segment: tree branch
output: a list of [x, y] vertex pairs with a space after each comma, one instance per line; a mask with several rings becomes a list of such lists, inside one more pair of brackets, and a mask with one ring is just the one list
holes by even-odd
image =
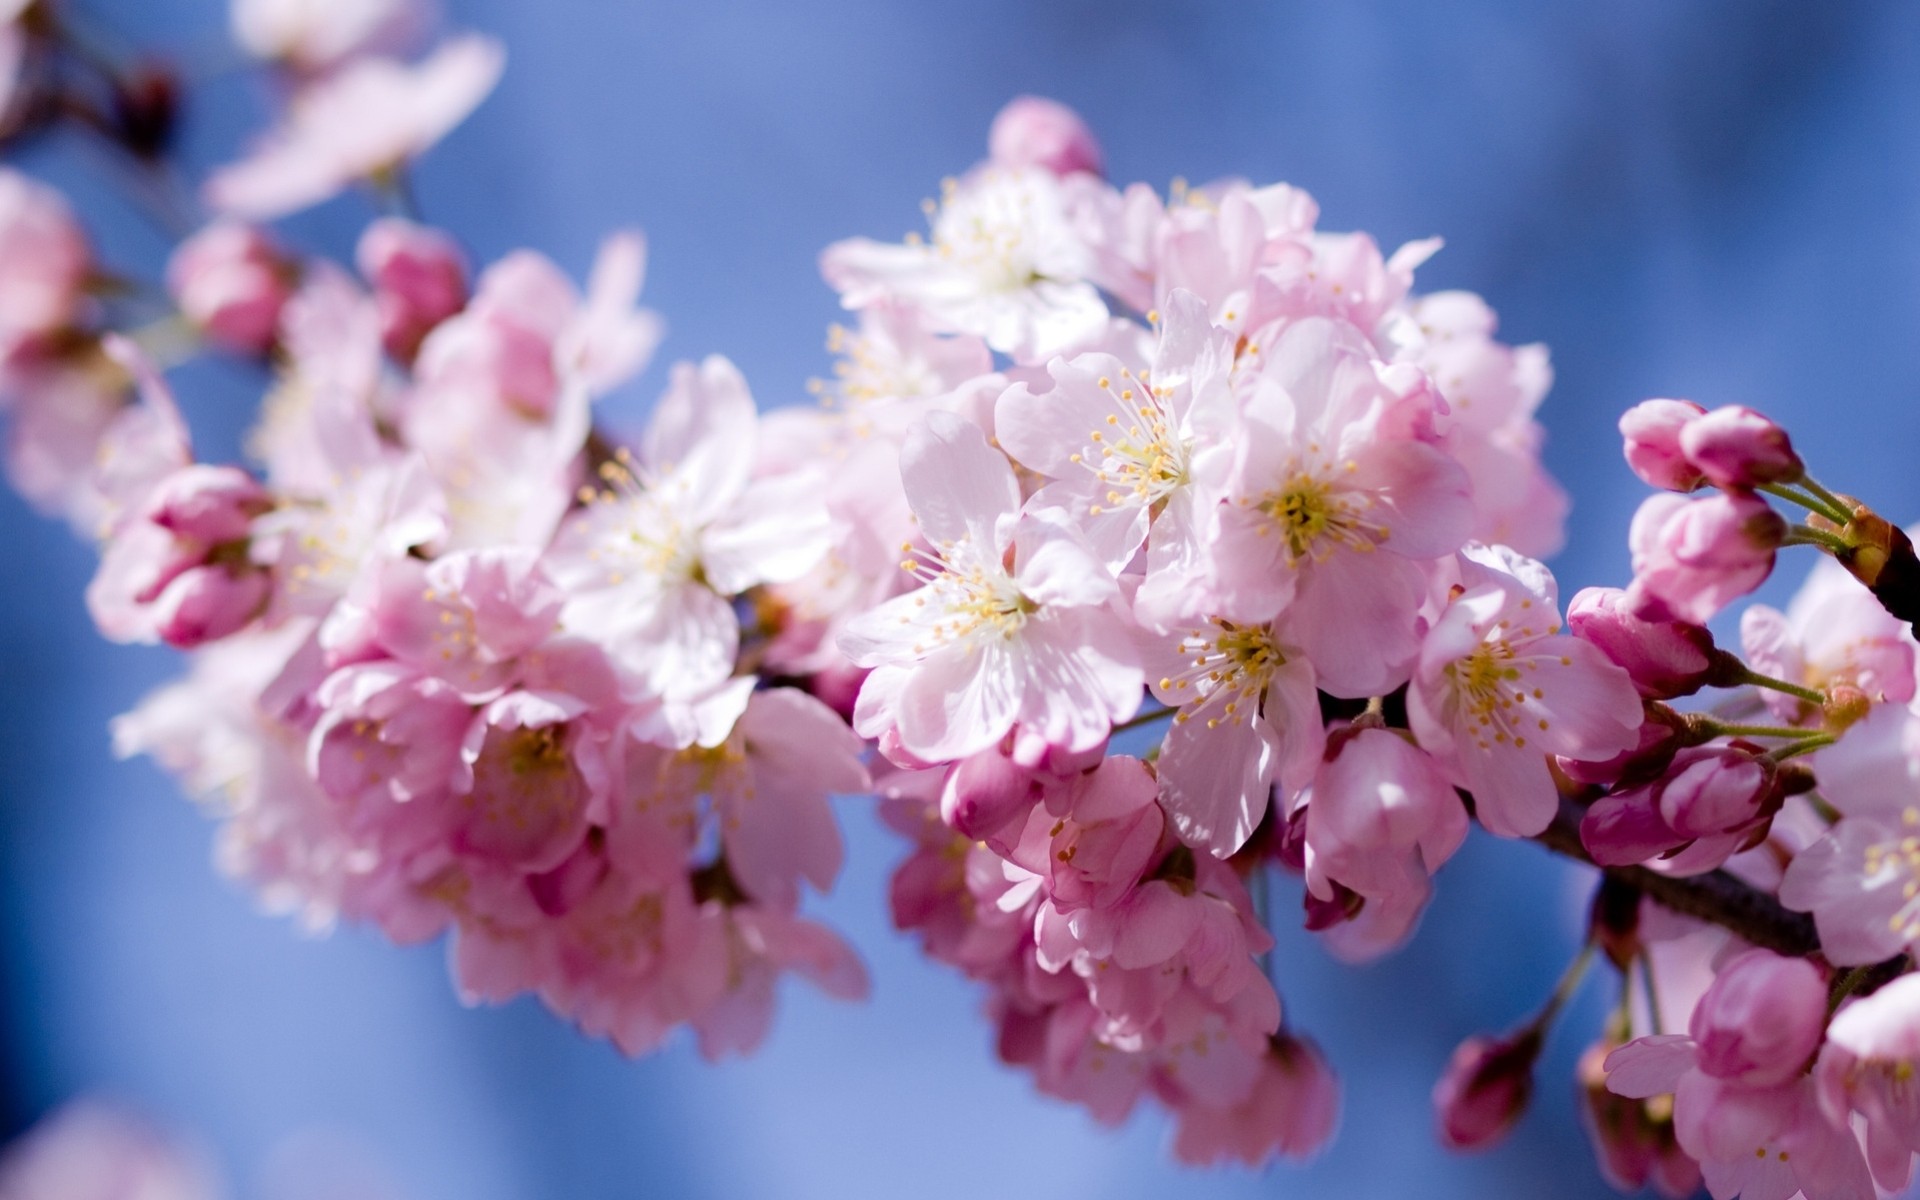
[[[1821, 948], [1812, 917], [1784, 908], [1777, 900], [1722, 870], [1684, 878], [1667, 876], [1641, 866], [1600, 867], [1609, 876], [1627, 884], [1672, 911], [1715, 924], [1734, 932], [1755, 946], [1802, 958]], [[1549, 828], [1533, 839], [1555, 853], [1595, 866], [1578, 836], [1582, 812], [1580, 805], [1562, 798], [1560, 810]]]

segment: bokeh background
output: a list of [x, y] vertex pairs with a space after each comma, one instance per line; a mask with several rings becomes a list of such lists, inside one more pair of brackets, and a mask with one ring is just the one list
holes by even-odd
[[[1318, 195], [1325, 227], [1370, 229], [1385, 246], [1438, 232], [1449, 240], [1419, 284], [1478, 290], [1502, 313], [1507, 340], [1549, 343], [1559, 379], [1545, 409], [1549, 463], [1576, 498], [1562, 589], [1625, 579], [1624, 530], [1642, 491], [1621, 463], [1612, 426], [1619, 409], [1650, 394], [1752, 404], [1787, 422], [1820, 477], [1907, 521], [1920, 516], [1920, 151], [1920, 6], [1889, 3], [1629, 0], [1604, 5], [1204, 0], [448, 0], [452, 23], [502, 35], [511, 51], [505, 84], [417, 173], [425, 213], [464, 238], [480, 262], [529, 244], [580, 274], [605, 230], [638, 223], [655, 247], [646, 300], [669, 319], [663, 356], [615, 412], [637, 421], [671, 358], [724, 352], [741, 365], [764, 406], [802, 401], [835, 306], [813, 267], [820, 246], [853, 233], [895, 237], [919, 223], [918, 200], [982, 155], [989, 118], [1013, 94], [1039, 91], [1076, 105], [1099, 132], [1118, 180], [1287, 179]], [[964, 1197], [1013, 1188], [1070, 1196], [1604, 1196], [1573, 1112], [1570, 1066], [1615, 986], [1597, 975], [1553, 1038], [1534, 1113], [1503, 1148], [1463, 1160], [1434, 1146], [1427, 1089], [1457, 1039], [1519, 1020], [1549, 988], [1577, 939], [1586, 881], [1533, 846], [1477, 838], [1441, 875], [1439, 899], [1412, 947], [1368, 969], [1338, 968], [1304, 935], [1283, 932], [1276, 970], [1293, 1022], [1320, 1040], [1345, 1075], [1344, 1131], [1332, 1150], [1306, 1168], [1192, 1174], [1170, 1165], [1156, 1115], [1108, 1132], [995, 1063], [974, 988], [919, 957], [885, 920], [885, 878], [900, 850], [862, 801], [843, 804], [851, 862], [836, 895], [813, 909], [849, 933], [874, 971], [873, 1002], [841, 1007], [790, 989], [769, 1046], [753, 1059], [710, 1068], [684, 1045], [639, 1063], [579, 1037], [531, 1001], [469, 1012], [453, 1000], [438, 947], [399, 951], [355, 929], [316, 942], [265, 918], [208, 867], [209, 827], [152, 766], [111, 760], [105, 723], [175, 669], [172, 656], [99, 643], [80, 607], [92, 551], [0, 495], [0, 969], [5, 1125], [13, 1131], [75, 1092], [107, 1090], [201, 1139], [243, 1196], [312, 1196], [317, 1163], [360, 1161], [359, 1197], [461, 1200], [654, 1196]], [[210, 77], [185, 131], [190, 164], [219, 162], [264, 120], [264, 93], [232, 71], [219, 0], [68, 0], [84, 12]], [[165, 245], [111, 195], [105, 162], [58, 142], [25, 163], [72, 192], [113, 264], [156, 271]], [[220, 364], [176, 373], [206, 456], [231, 454], [262, 377]], [[344, 257], [370, 210], [351, 196], [287, 223], [292, 237]]]

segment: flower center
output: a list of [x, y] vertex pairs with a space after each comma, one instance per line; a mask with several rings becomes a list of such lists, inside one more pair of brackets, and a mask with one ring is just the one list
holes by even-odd
[[933, 645], [915, 644], [914, 653], [924, 653], [931, 648], [980, 636], [1013, 638], [1039, 606], [1021, 594], [1010, 575], [999, 563], [982, 561], [964, 540], [935, 547], [931, 553], [917, 550], [910, 542], [901, 546], [906, 555], [901, 568], [926, 584], [916, 604], [933, 606], [940, 617], [927, 629]]
[[1305, 559], [1324, 560], [1340, 546], [1362, 553], [1371, 552], [1390, 535], [1387, 526], [1366, 520], [1364, 515], [1372, 506], [1371, 498], [1363, 494], [1337, 489], [1319, 474], [1299, 469], [1278, 488], [1257, 502], [1257, 506], [1273, 523], [1261, 530], [1276, 529], [1286, 543], [1289, 566]]
[[[1103, 499], [1108, 507], [1148, 507], [1188, 482], [1188, 444], [1178, 437], [1164, 403], [1169, 390], [1152, 388], [1144, 374], [1136, 379], [1123, 367], [1121, 385], [1117, 391], [1111, 378], [1101, 377], [1097, 384], [1114, 401], [1118, 411], [1106, 416], [1106, 428], [1090, 431], [1091, 455], [1072, 455], [1073, 461], [1085, 464], [1108, 489]], [[1104, 509], [1096, 504], [1090, 511], [1096, 516]]]
[[[1467, 655], [1442, 668], [1461, 699], [1469, 721], [1469, 729], [1481, 750], [1490, 750], [1493, 745], [1511, 742], [1516, 749], [1526, 747], [1526, 736], [1517, 732], [1523, 718], [1530, 717], [1523, 707], [1529, 699], [1543, 699], [1542, 689], [1526, 687], [1512, 644], [1503, 638], [1482, 643]], [[1551, 726], [1547, 718], [1533, 718], [1542, 732]]]
[[638, 577], [670, 583], [698, 579], [700, 572], [696, 538], [681, 518], [676, 499], [684, 500], [685, 484], [668, 470], [653, 478], [637, 464], [624, 446], [598, 468], [602, 488], [582, 487], [577, 497], [583, 505], [619, 506], [612, 535], [604, 537], [587, 552], [590, 559], [606, 569], [608, 586], [616, 586]]
[[1264, 693], [1277, 669], [1288, 661], [1266, 626], [1244, 626], [1214, 618], [1206, 628], [1192, 630], [1182, 639], [1179, 650], [1190, 666], [1179, 675], [1161, 679], [1161, 689], [1177, 693], [1191, 688], [1196, 696], [1175, 715], [1175, 722], [1186, 722], [1203, 703], [1223, 698], [1220, 714], [1207, 718], [1207, 728], [1217, 728], [1221, 723], [1240, 724], [1251, 713], [1258, 713]]
[[[1889, 918], [1888, 928], [1910, 941], [1920, 939], [1920, 837], [1911, 832], [1904, 836], [1868, 845], [1863, 854], [1863, 870], [1869, 879], [1886, 872], [1906, 878], [1901, 887], [1902, 906]], [[1920, 828], [1920, 808], [1909, 806], [1902, 811], [1902, 824], [1910, 831]]]

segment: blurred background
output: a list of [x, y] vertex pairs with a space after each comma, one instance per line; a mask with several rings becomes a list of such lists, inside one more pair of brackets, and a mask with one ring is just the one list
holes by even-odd
[[[669, 321], [661, 357], [613, 415], [636, 422], [673, 359], [723, 351], [741, 365], [764, 407], [803, 401], [837, 306], [813, 268], [820, 247], [852, 233], [894, 238], [920, 224], [918, 201], [983, 155], [989, 118], [1013, 94], [1038, 91], [1078, 107], [1102, 139], [1116, 180], [1286, 179], [1318, 196], [1326, 229], [1369, 229], [1385, 247], [1439, 232], [1449, 244], [1419, 275], [1419, 289], [1472, 288], [1501, 312], [1506, 341], [1549, 343], [1559, 379], [1544, 409], [1549, 464], [1575, 497], [1569, 549], [1554, 562], [1564, 590], [1626, 579], [1625, 527], [1644, 491], [1621, 464], [1613, 423], [1622, 407], [1652, 394], [1751, 404], [1786, 422], [1815, 473], [1903, 521], [1920, 517], [1920, 145], [1920, 6], [1887, 3], [1642, 0], [1610, 4], [1019, 0], [935, 4], [862, 0], [448, 0], [450, 22], [504, 37], [510, 65], [500, 90], [417, 171], [425, 215], [464, 238], [479, 263], [528, 244], [580, 275], [609, 228], [642, 225], [654, 247], [645, 300]], [[1411, 947], [1368, 969], [1339, 968], [1304, 934], [1282, 931], [1275, 971], [1294, 1025], [1321, 1041], [1346, 1081], [1344, 1128], [1332, 1150], [1306, 1168], [1195, 1173], [1171, 1165], [1156, 1114], [1108, 1132], [995, 1063], [974, 988], [920, 956], [886, 921], [885, 878], [902, 850], [861, 800], [843, 803], [851, 863], [834, 897], [812, 909], [848, 934], [873, 968], [873, 1001], [837, 1007], [798, 987], [786, 993], [771, 1043], [754, 1059], [708, 1067], [685, 1044], [638, 1063], [578, 1036], [531, 1000], [470, 1012], [454, 1001], [438, 947], [401, 951], [354, 929], [317, 942], [264, 918], [208, 865], [209, 827], [150, 764], [112, 761], [105, 723], [176, 669], [170, 653], [110, 647], [95, 637], [80, 603], [93, 552], [0, 494], [0, 860], [1, 1120], [13, 1132], [74, 1093], [105, 1090], [200, 1138], [243, 1196], [304, 1194], [301, 1162], [358, 1160], [372, 1179], [354, 1194], [445, 1200], [675, 1196], [979, 1196], [1001, 1188], [1099, 1196], [1605, 1196], [1574, 1114], [1570, 1069], [1614, 987], [1598, 972], [1553, 1036], [1534, 1111], [1507, 1145], [1475, 1158], [1449, 1157], [1433, 1143], [1428, 1088], [1458, 1038], [1520, 1020], [1549, 989], [1578, 938], [1588, 880], [1535, 847], [1477, 838], [1441, 875], [1439, 899]], [[198, 168], [224, 160], [265, 118], [267, 96], [233, 72], [220, 0], [69, 0], [84, 13], [210, 78], [189, 115], [184, 154]], [[22, 164], [71, 193], [112, 264], [157, 273], [165, 245], [112, 195], [105, 162], [58, 141]], [[231, 456], [263, 378], [217, 363], [176, 372], [204, 457]], [[345, 258], [371, 210], [353, 195], [286, 223], [303, 245]], [[1791, 558], [1763, 597], [1779, 604], [1809, 564]]]

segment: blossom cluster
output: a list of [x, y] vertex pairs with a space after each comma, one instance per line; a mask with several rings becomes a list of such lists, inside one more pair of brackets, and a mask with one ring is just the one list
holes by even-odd
[[353, 268], [295, 252], [249, 219], [321, 198], [359, 178], [390, 190], [408, 158], [476, 103], [498, 73], [498, 50], [471, 35], [450, 39], [416, 65], [379, 56], [385, 32], [418, 26], [418, 5], [240, 4], [233, 11], [243, 45], [274, 60], [292, 92], [284, 125], [250, 158], [211, 177], [205, 199], [219, 215], [175, 250], [164, 281], [176, 317], [206, 349], [265, 364], [273, 377], [246, 465], [202, 462], [151, 350], [114, 329], [119, 307], [93, 282], [107, 275], [61, 196], [11, 169], [0, 175], [6, 286], [17, 292], [5, 354], [15, 480], [24, 492], [100, 538], [101, 558], [86, 604], [106, 638], [190, 650], [188, 673], [115, 724], [118, 750], [153, 755], [219, 815], [221, 866], [317, 929], [342, 918], [373, 923], [401, 942], [452, 932], [454, 975], [470, 1001], [536, 992], [556, 1011], [635, 1054], [690, 1025], [710, 1056], [752, 1048], [768, 1028], [775, 978], [796, 971], [839, 997], [864, 993], [865, 970], [836, 934], [798, 914], [803, 893], [832, 886], [843, 852], [828, 796], [867, 789], [861, 746], [839, 715], [804, 691], [763, 679], [741, 619], [754, 592], [813, 570], [828, 545], [817, 467], [765, 469], [748, 385], [724, 358], [677, 365], [646, 429], [629, 444], [594, 426], [592, 403], [643, 370], [661, 334], [657, 316], [637, 306], [646, 257], [638, 234], [609, 237], [583, 291], [545, 256], [521, 250], [473, 274], [450, 235], [397, 215], [375, 220], [360, 239]]
[[[1920, 1044], [1910, 953], [1920, 934], [1920, 718], [1912, 621], [1920, 614], [1920, 559], [1898, 527], [1811, 478], [1783, 429], [1749, 408], [1649, 400], [1622, 418], [1627, 464], [1656, 490], [1632, 523], [1632, 581], [1562, 599], [1551, 571], [1567, 500], [1540, 463], [1546, 350], [1505, 344], [1478, 296], [1414, 290], [1437, 239], [1385, 251], [1367, 234], [1323, 231], [1313, 198], [1288, 184], [1115, 185], [1094, 136], [1070, 109], [1028, 96], [998, 114], [983, 161], [941, 185], [924, 234], [830, 245], [820, 268], [850, 314], [814, 403], [759, 412], [741, 374], [720, 356], [675, 365], [643, 431], [623, 438], [595, 407], [646, 369], [662, 327], [638, 302], [647, 252], [637, 233], [610, 236], [583, 288], [533, 250], [472, 270], [456, 238], [409, 215], [408, 164], [482, 101], [502, 69], [490, 39], [454, 35], [412, 60], [433, 26], [413, 0], [236, 0], [235, 33], [288, 97], [274, 131], [200, 189], [211, 219], [175, 249], [152, 323], [53, 189], [0, 168], [0, 379], [15, 486], [101, 543], [87, 607], [105, 637], [186, 650], [187, 673], [115, 724], [117, 748], [154, 757], [217, 815], [221, 867], [315, 928], [347, 918], [409, 942], [450, 934], [455, 982], [470, 1002], [527, 994], [636, 1055], [689, 1027], [708, 1056], [750, 1050], [765, 1034], [781, 974], [854, 998], [867, 984], [852, 948], [800, 909], [842, 866], [832, 796], [870, 793], [911, 849], [891, 881], [894, 922], [985, 989], [1000, 1058], [1104, 1122], [1154, 1100], [1173, 1116], [1175, 1154], [1195, 1164], [1309, 1156], [1333, 1135], [1339, 1086], [1275, 988], [1273, 878], [1299, 879], [1304, 924], [1348, 962], [1402, 946], [1473, 823], [1602, 867], [1586, 948], [1531, 1021], [1461, 1045], [1434, 1092], [1441, 1139], [1459, 1150], [1491, 1146], [1519, 1119], [1550, 1027], [1596, 954], [1613, 966], [1621, 1000], [1579, 1073], [1603, 1172], [1623, 1188], [1822, 1200], [1904, 1187], [1920, 1133], [1908, 1085]], [[22, 59], [5, 107], [15, 138], [47, 133], [86, 89], [105, 87], [121, 121], [99, 127], [128, 155], [164, 155], [172, 82], [75, 76], [59, 9], [38, 0], [7, 25]], [[200, 351], [263, 367], [271, 378], [246, 465], [200, 461], [161, 368]], [[261, 224], [354, 186], [393, 210], [367, 226], [350, 266], [291, 248]], [[1706, 627], [1797, 545], [1827, 555], [1787, 612], [1749, 607], [1733, 654]]]

